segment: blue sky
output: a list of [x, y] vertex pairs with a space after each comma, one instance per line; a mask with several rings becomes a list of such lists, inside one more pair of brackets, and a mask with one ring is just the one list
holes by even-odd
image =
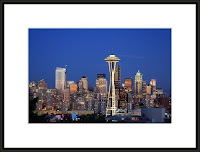
[[37, 82], [38, 80], [45, 79], [48, 83], [48, 87], [55, 87], [55, 71], [56, 67], [64, 67], [67, 63], [67, 81], [72, 80], [77, 81], [84, 75], [88, 78], [89, 86], [95, 86], [96, 77], [98, 73], [105, 73], [108, 81], [109, 81], [109, 77], [108, 64], [103, 60], [112, 53], [112, 48], [114, 54], [121, 59], [118, 63], [121, 67], [122, 84], [125, 78], [133, 78], [138, 69], [143, 75], [143, 80], [146, 80], [148, 85], [151, 79], [157, 79], [157, 88], [162, 88], [169, 94], [171, 90], [171, 29], [29, 29], [29, 81], [33, 81], [35, 76]]

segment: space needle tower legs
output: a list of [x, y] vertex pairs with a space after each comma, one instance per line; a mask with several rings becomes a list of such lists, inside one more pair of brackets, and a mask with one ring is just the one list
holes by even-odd
[[116, 115], [117, 106], [116, 108], [115, 103], [115, 92], [114, 77], [116, 65], [117, 61], [118, 63], [120, 59], [113, 54], [111, 54], [111, 55], [104, 59], [107, 63], [108, 62], [109, 69], [110, 75], [110, 82], [109, 87], [108, 98], [106, 110], [106, 118], [109, 115], [114, 116], [112, 115]]

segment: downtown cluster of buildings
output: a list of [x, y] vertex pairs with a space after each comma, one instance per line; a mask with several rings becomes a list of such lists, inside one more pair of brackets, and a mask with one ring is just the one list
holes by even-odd
[[[97, 74], [96, 83], [96, 87], [88, 87], [88, 79], [86, 76], [82, 76], [78, 82], [72, 81], [66, 81], [67, 76], [66, 68], [56, 68], [55, 73], [55, 88], [47, 88], [47, 82], [43, 79], [37, 82], [29, 82], [29, 96], [30, 100], [37, 97], [38, 99], [36, 111], [38, 114], [53, 113], [57, 114], [66, 113], [75, 113], [80, 115], [85, 114], [92, 114], [94, 113], [106, 115], [106, 110], [108, 98], [108, 82], [105, 74]], [[142, 116], [141, 108], [157, 108], [161, 107], [165, 112], [169, 112], [168, 110], [171, 105], [171, 100], [169, 96], [163, 92], [163, 89], [156, 87], [156, 80], [152, 78], [149, 83], [143, 80], [143, 75], [138, 71], [135, 75], [134, 79], [132, 78], [125, 78], [124, 83], [122, 83], [121, 78], [121, 67], [118, 65], [116, 65], [114, 76], [115, 98], [115, 105], [117, 108], [116, 113], [122, 115], [135, 115]]]

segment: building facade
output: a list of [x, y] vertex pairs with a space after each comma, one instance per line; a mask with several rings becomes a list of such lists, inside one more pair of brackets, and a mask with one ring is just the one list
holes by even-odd
[[70, 94], [76, 94], [77, 92], [77, 84], [72, 84], [69, 86], [70, 92]]
[[97, 74], [96, 85], [96, 89], [98, 90], [96, 90], [98, 94], [102, 95], [105, 100], [107, 96], [107, 79], [106, 81], [105, 77], [99, 77]]
[[151, 79], [150, 83], [152, 91], [152, 96], [155, 100], [156, 96], [156, 80], [155, 79]]
[[115, 88], [118, 89], [121, 87], [121, 67], [118, 65], [116, 65], [114, 77], [114, 80]]
[[143, 99], [141, 98], [143, 97], [142, 86], [143, 78], [141, 77], [143, 77], [141, 73], [139, 71], [138, 69], [138, 71], [135, 75], [135, 87], [134, 85], [135, 91], [135, 98]]
[[147, 85], [146, 88], [146, 93], [147, 95], [151, 95], [151, 85]]
[[132, 88], [133, 84], [131, 83], [133, 82], [132, 78], [125, 78], [125, 83], [124, 87], [125, 87], [127, 91], [128, 89], [128, 92], [132, 93], [133, 89]]
[[39, 81], [38, 84], [38, 92], [39, 96], [38, 94], [39, 99], [38, 104], [40, 105], [40, 109], [45, 109], [46, 108], [47, 100], [47, 82], [43, 79]]
[[66, 87], [66, 69], [65, 68], [61, 68], [57, 67], [56, 69], [55, 76], [55, 87], [56, 89], [64, 91], [64, 90]]
[[146, 81], [143, 81], [142, 84], [142, 88], [143, 96], [143, 100], [146, 96]]
[[83, 76], [81, 79], [81, 80], [83, 84], [83, 90], [84, 92], [88, 92], [88, 80], [86, 76]]

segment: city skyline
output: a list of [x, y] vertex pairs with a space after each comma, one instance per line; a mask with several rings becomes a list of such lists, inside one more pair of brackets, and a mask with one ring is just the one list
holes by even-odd
[[[29, 77], [29, 81], [33, 81], [36, 77], [36, 81], [43, 79], [48, 82], [48, 88], [52, 87], [55, 88], [55, 67], [64, 67], [67, 63], [67, 71], [66, 73], [67, 81], [76, 81], [76, 83], [80, 80], [82, 76], [87, 76], [89, 85], [93, 87], [96, 85], [96, 75], [99, 73], [104, 73], [109, 84], [109, 77], [107, 64], [103, 60], [102, 55], [106, 56], [112, 52], [112, 48], [114, 42], [125, 41], [123, 38], [127, 41], [123, 52], [123, 47], [116, 43], [116, 48], [114, 47], [114, 53], [122, 59], [119, 64], [121, 68], [121, 86], [124, 82], [125, 78], [134, 78], [136, 72], [139, 70], [143, 73], [143, 80], [150, 82], [151, 79], [156, 79], [158, 83], [158, 88], [163, 88], [166, 93], [170, 94], [171, 90], [171, 30], [167, 29], [93, 29], [30, 29], [29, 40]], [[64, 48], [72, 48], [71, 44], [72, 40], [68, 43], [63, 40], [69, 40], [69, 37], [65, 38], [64, 34], [69, 35], [70, 32], [73, 40], [79, 35], [77, 43], [81, 43], [82, 38], [86, 36], [87, 41], [91, 40], [91, 43], [85, 44], [82, 43], [81, 46], [86, 46], [82, 50], [88, 49], [88, 51], [76, 51], [80, 47], [74, 46], [74, 51], [68, 51]], [[148, 39], [151, 43], [147, 43], [149, 47], [147, 51], [131, 51], [134, 47], [130, 45], [136, 45], [142, 39], [143, 45], [140, 44], [140, 50], [145, 48], [144, 44]], [[102, 44], [97, 45], [97, 48], [94, 55], [91, 51], [98, 40], [101, 40]], [[99, 51], [98, 46], [102, 46], [105, 42], [107, 47]], [[107, 41], [110, 37], [114, 38], [109, 45]], [[137, 35], [140, 39], [133, 43]], [[109, 38], [103, 39], [102, 34], [108, 33], [104, 36]], [[122, 37], [115, 38], [116, 34]], [[133, 39], [128, 42], [127, 38]], [[93, 39], [91, 37], [97, 34]], [[57, 41], [63, 38], [61, 42]], [[87, 36], [83, 33], [87, 32]], [[132, 32], [134, 36], [130, 36]], [[135, 48], [139, 48], [138, 44]], [[33, 62], [37, 59], [38, 62]], [[92, 43], [91, 47], [88, 46]], [[48, 43], [51, 46], [47, 46]], [[164, 50], [161, 52], [158, 50]], [[73, 54], [78, 53], [80, 54]]]

